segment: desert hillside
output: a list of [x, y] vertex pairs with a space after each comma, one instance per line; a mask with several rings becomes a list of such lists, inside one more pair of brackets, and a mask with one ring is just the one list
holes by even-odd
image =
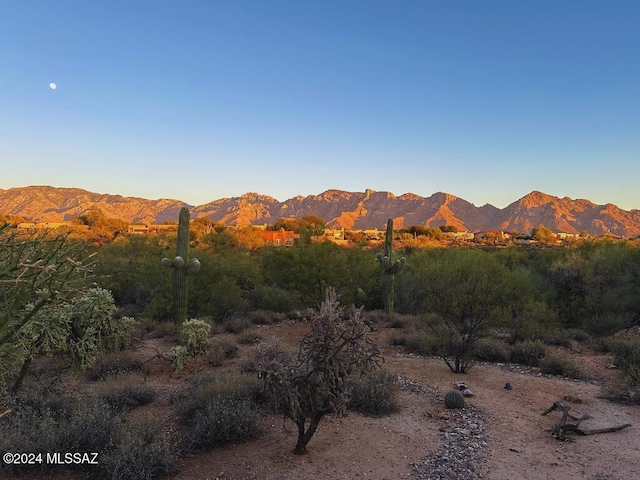
[[494, 230], [528, 232], [542, 224], [556, 232], [579, 233], [584, 231], [593, 235], [611, 234], [624, 237], [640, 236], [640, 209], [626, 211], [612, 204], [598, 205], [584, 199], [561, 198], [534, 191], [502, 209], [487, 204], [480, 207], [451, 194], [439, 192], [427, 197], [409, 193], [398, 196], [390, 192], [373, 191], [355, 192], [328, 190], [318, 195], [299, 196], [283, 201], [256, 193], [247, 193], [239, 197], [217, 199], [203, 205], [193, 206], [176, 199], [148, 199], [95, 193], [77, 188], [58, 188], [47, 186], [32, 186], [0, 190], [0, 214], [21, 216], [31, 220], [54, 222], [69, 221], [96, 206], [108, 216], [134, 223], [161, 223], [176, 219], [181, 207], [190, 207], [192, 218], [205, 217], [224, 224], [241, 226], [271, 223], [280, 218], [301, 218], [309, 214], [320, 215], [331, 227], [351, 229], [384, 228], [387, 218], [393, 218], [395, 227], [421, 226], [436, 227], [449, 224], [465, 231]]

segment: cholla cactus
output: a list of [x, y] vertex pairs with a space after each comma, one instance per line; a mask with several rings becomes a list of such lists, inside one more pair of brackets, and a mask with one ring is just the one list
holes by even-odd
[[187, 275], [195, 275], [199, 270], [201, 265], [198, 259], [194, 258], [189, 261], [189, 226], [190, 214], [188, 208], [182, 208], [179, 215], [179, 220], [177, 244], [176, 255], [174, 259], [162, 258], [162, 265], [173, 268], [173, 305], [174, 309], [173, 314], [177, 331], [180, 332], [183, 323], [187, 317], [188, 289]]
[[393, 314], [394, 298], [394, 289], [395, 275], [401, 271], [405, 264], [405, 258], [403, 257], [394, 262], [393, 259], [393, 220], [388, 218], [385, 240], [384, 255], [379, 253], [376, 258], [382, 269], [383, 275], [383, 299], [385, 312], [388, 314]]

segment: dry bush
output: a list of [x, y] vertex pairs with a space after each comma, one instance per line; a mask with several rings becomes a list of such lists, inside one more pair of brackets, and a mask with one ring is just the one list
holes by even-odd
[[134, 375], [126, 375], [108, 379], [96, 388], [96, 398], [108, 405], [116, 411], [121, 412], [142, 405], [150, 404], [154, 399], [156, 395], [156, 390], [151, 386], [145, 383], [141, 377]]
[[581, 378], [582, 374], [576, 365], [570, 359], [561, 357], [553, 354], [547, 354], [541, 361], [539, 366], [542, 373], [546, 374], [562, 376], [573, 378]]
[[263, 345], [262, 358], [258, 366], [259, 374], [272, 395], [277, 409], [296, 423], [298, 430], [298, 441], [294, 453], [303, 453], [321, 420], [326, 414], [344, 412], [347, 407], [353, 378], [371, 370], [379, 364], [380, 354], [366, 321], [361, 317], [362, 309], [353, 309], [348, 317], [340, 306], [335, 290], [327, 289], [325, 300], [313, 319], [309, 331], [302, 340], [297, 358], [292, 359], [283, 354], [276, 345]]
[[138, 359], [128, 352], [114, 352], [99, 357], [95, 363], [86, 371], [85, 375], [91, 380], [104, 380], [111, 376], [115, 376], [126, 373], [137, 372], [141, 370], [142, 366], [142, 362]]
[[179, 419], [183, 427], [184, 435], [182, 448], [187, 454], [213, 447], [217, 447], [232, 443], [244, 442], [256, 437], [259, 433], [255, 403], [255, 398], [260, 388], [256, 378], [233, 372], [212, 372], [195, 377], [191, 382], [192, 387], [176, 398]]
[[362, 413], [374, 415], [384, 415], [393, 413], [399, 410], [398, 396], [399, 388], [397, 384], [395, 376], [382, 370], [377, 370], [367, 374], [365, 377], [355, 382], [352, 390], [349, 408]]
[[476, 359], [489, 362], [508, 362], [510, 355], [510, 353], [508, 344], [500, 340], [492, 338], [486, 338], [478, 341], [474, 347], [473, 354]]
[[529, 341], [518, 342], [513, 345], [510, 356], [510, 362], [536, 367], [540, 366], [540, 362], [544, 357], [546, 353], [546, 347], [541, 341], [537, 340]]
[[101, 478], [106, 478], [110, 480], [151, 480], [163, 477], [176, 471], [175, 458], [176, 447], [167, 433], [163, 432], [161, 426], [152, 418], [146, 417], [136, 422], [122, 425], [114, 432], [112, 446], [100, 455], [100, 468], [102, 472]]
[[213, 366], [217, 367], [222, 365], [226, 359], [232, 358], [237, 354], [238, 348], [231, 338], [227, 336], [223, 336], [218, 338], [214, 338], [211, 342], [210, 348], [206, 358], [208, 363]]

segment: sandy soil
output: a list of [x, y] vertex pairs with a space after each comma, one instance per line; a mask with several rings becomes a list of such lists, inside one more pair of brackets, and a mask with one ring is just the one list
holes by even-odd
[[[452, 388], [454, 382], [465, 381], [474, 394], [467, 402], [483, 412], [486, 418], [484, 430], [488, 438], [483, 453], [486, 460], [484, 479], [581, 479], [606, 480], [639, 478], [640, 466], [640, 407], [623, 405], [605, 399], [602, 381], [610, 379], [617, 372], [606, 368], [612, 360], [605, 355], [564, 352], [595, 380], [590, 382], [537, 376], [529, 371], [506, 365], [476, 364], [464, 375], [454, 375], [440, 359], [407, 355], [398, 347], [385, 346], [385, 330], [379, 332], [385, 352], [385, 369], [409, 380], [432, 386], [443, 393]], [[414, 478], [411, 465], [438, 451], [445, 442], [443, 432], [451, 423], [443, 404], [432, 396], [402, 390], [399, 397], [401, 408], [398, 413], [379, 418], [350, 413], [344, 417], [325, 416], [304, 455], [293, 455], [297, 432], [294, 424], [278, 415], [264, 414], [261, 419], [262, 437], [249, 443], [212, 450], [179, 461], [180, 470], [171, 480], [247, 480], [306, 479], [333, 480], [362, 478], [378, 480]], [[632, 427], [618, 432], [579, 437], [572, 442], [561, 442], [551, 437], [550, 430], [561, 418], [560, 412], [540, 415], [555, 402], [571, 396], [574, 402], [567, 402], [575, 415], [587, 413], [592, 417], [582, 425], [586, 430], [631, 423]], [[158, 418], [171, 416], [173, 411], [168, 391], [182, 388], [191, 371], [205, 367], [192, 364], [183, 374], [170, 376], [166, 362], [148, 364], [148, 381], [168, 389], [151, 405], [134, 409], [132, 416], [151, 413]], [[258, 330], [265, 340], [278, 339], [284, 344], [295, 347], [308, 328], [306, 324], [283, 324], [262, 327]], [[238, 358], [221, 368], [234, 368], [252, 354], [252, 346], [241, 346]], [[54, 480], [82, 478], [72, 475], [49, 476]], [[150, 355], [151, 349], [138, 349], [140, 356]], [[504, 389], [506, 381], [514, 385], [511, 391]]]
[[[441, 360], [407, 355], [396, 347], [386, 347], [385, 369], [411, 380], [436, 387], [441, 393], [450, 390], [454, 382], [465, 381], [475, 395], [467, 400], [484, 413], [488, 420], [484, 430], [488, 436], [486, 478], [495, 479], [636, 479], [640, 470], [640, 438], [636, 426], [640, 424], [640, 408], [611, 402], [603, 398], [605, 390], [597, 383], [539, 376], [504, 365], [475, 365], [464, 375], [452, 374]], [[263, 437], [250, 443], [211, 451], [182, 461], [180, 473], [173, 479], [227, 479], [231, 480], [312, 478], [320, 480], [362, 478], [381, 480], [413, 477], [411, 465], [437, 450], [443, 443], [441, 432], [447, 427], [446, 413], [441, 403], [422, 395], [403, 391], [400, 396], [401, 411], [388, 417], [374, 418], [352, 413], [343, 418], [329, 417], [321, 423], [305, 455], [293, 455], [292, 450], [296, 440], [296, 425], [280, 416], [270, 415], [262, 419]], [[561, 418], [560, 412], [540, 415], [555, 402], [566, 397], [574, 400], [568, 403], [574, 416], [587, 413], [592, 417], [582, 425], [586, 430], [630, 423], [635, 426], [618, 432], [578, 437], [573, 442], [561, 442], [551, 437], [550, 430]], [[611, 361], [607, 356], [578, 354], [574, 360], [595, 379], [613, 375], [605, 368]], [[288, 327], [266, 327], [262, 335], [272, 334], [293, 346], [305, 331], [304, 324]], [[504, 389], [506, 381], [514, 385], [511, 391]]]

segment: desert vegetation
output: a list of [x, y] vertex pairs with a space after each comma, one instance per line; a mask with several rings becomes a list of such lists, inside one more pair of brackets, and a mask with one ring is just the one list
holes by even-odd
[[[174, 279], [159, 259], [176, 259], [177, 234], [118, 237], [102, 244], [62, 235], [37, 234], [19, 235], [6, 228], [0, 230], [0, 296], [0, 451], [43, 452], [101, 452], [101, 466], [69, 465], [64, 468], [102, 478], [158, 478], [175, 472], [184, 457], [227, 445], [253, 441], [261, 435], [260, 417], [277, 412], [291, 419], [298, 428], [297, 452], [313, 447], [313, 435], [325, 415], [353, 411], [376, 416], [391, 415], [398, 410], [396, 377], [386, 367], [376, 368], [386, 347], [439, 360], [460, 375], [482, 362], [512, 363], [536, 369], [542, 374], [579, 378], [585, 375], [580, 365], [562, 352], [603, 351], [618, 368], [606, 390], [612, 401], [640, 403], [640, 339], [627, 333], [640, 319], [640, 250], [634, 242], [593, 240], [568, 248], [528, 249], [523, 247], [445, 248], [405, 248], [392, 237], [395, 252], [364, 245], [344, 247], [328, 242], [301, 241], [290, 248], [267, 246], [248, 240], [250, 233], [192, 222], [188, 245], [202, 266], [197, 275], [184, 275], [189, 292], [176, 307]], [[270, 327], [302, 328], [299, 344], [281, 344], [264, 334]], [[60, 465], [1, 465], [9, 473], [59, 473]], [[404, 257], [402, 272], [390, 282], [382, 261], [387, 256], [391, 267]], [[310, 238], [316, 221], [297, 226]], [[396, 291], [389, 303], [389, 284]], [[181, 308], [181, 320], [176, 322], [176, 308]]]

